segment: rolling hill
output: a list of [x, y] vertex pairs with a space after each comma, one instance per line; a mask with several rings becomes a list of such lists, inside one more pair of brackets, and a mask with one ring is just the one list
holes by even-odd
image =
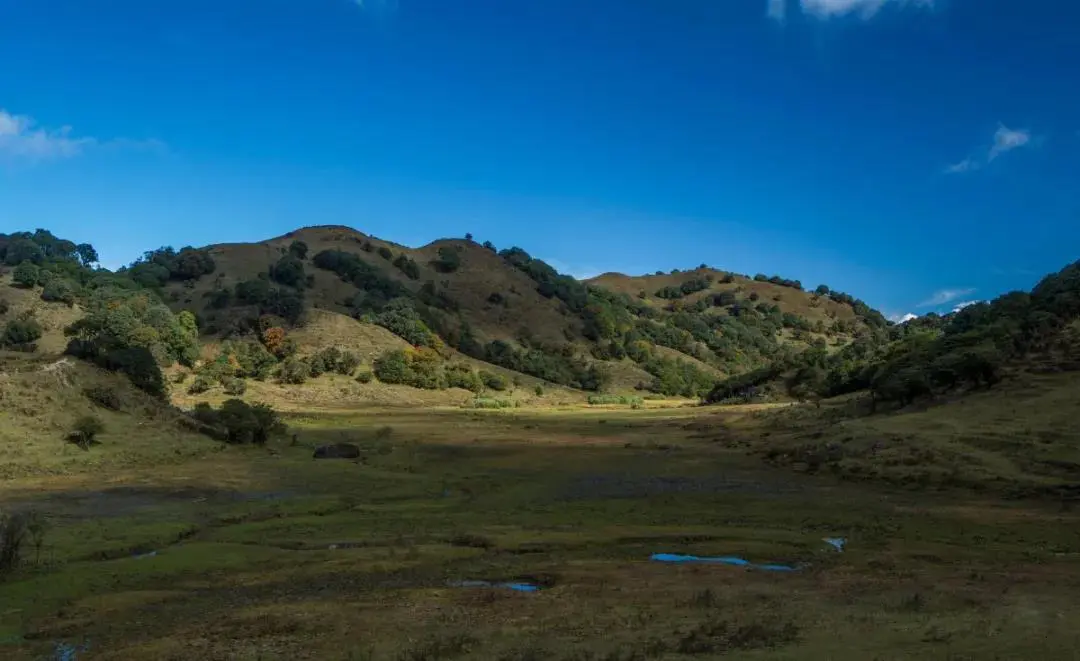
[[[609, 273], [584, 283], [562, 275], [517, 247], [501, 251], [468, 239], [443, 239], [418, 248], [405, 247], [344, 227], [308, 227], [260, 243], [212, 245], [201, 249], [214, 263], [213, 273], [164, 283], [165, 297], [174, 310], [194, 310], [204, 334], [220, 338], [245, 334], [260, 315], [284, 316], [313, 349], [320, 341], [304, 328], [314, 309], [386, 326], [415, 345], [423, 333], [400, 328], [402, 314], [386, 319], [391, 300], [406, 301], [410, 312], [453, 356], [462, 355], [551, 382], [585, 390], [646, 388], [669, 395], [699, 396], [719, 377], [754, 370], [779, 353], [796, 352], [816, 344], [836, 348], [886, 324], [880, 315], [854, 299], [806, 292], [793, 281], [749, 277], [707, 269], [636, 278]], [[346, 341], [372, 356], [397, 345], [388, 335], [375, 342], [368, 330], [339, 319], [331, 325], [354, 338]], [[149, 253], [142, 266], [156, 258]], [[139, 263], [130, 270], [138, 276]]]

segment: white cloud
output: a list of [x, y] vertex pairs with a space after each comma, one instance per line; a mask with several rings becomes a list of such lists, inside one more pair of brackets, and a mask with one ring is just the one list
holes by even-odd
[[971, 300], [969, 301], [965, 301], [957, 304], [953, 307], [952, 312], [958, 312], [963, 309], [967, 307], [981, 303], [983, 301], [977, 300]]
[[887, 318], [892, 322], [901, 324], [918, 318], [918, 315], [911, 313], [904, 314], [892, 315]]
[[1032, 141], [1032, 135], [1029, 129], [1011, 129], [1000, 123], [994, 134], [991, 145], [986, 149], [984, 154], [969, 157], [955, 164], [949, 166], [944, 169], [946, 174], [959, 174], [977, 170], [987, 165], [1008, 152], [1030, 145]]
[[0, 108], [0, 157], [5, 156], [16, 159], [35, 161], [72, 157], [81, 153], [84, 149], [98, 143], [93, 137], [73, 137], [71, 127], [65, 126], [55, 129], [40, 128], [33, 119], [27, 116], [15, 115]]
[[155, 140], [135, 140], [124, 138], [105, 140], [87, 136], [75, 136], [70, 126], [55, 128], [40, 127], [33, 118], [23, 115], [17, 115], [0, 108], [0, 161], [38, 162], [76, 157], [90, 149], [150, 150], [159, 151], [166, 149], [165, 143]]
[[[820, 19], [826, 19], [854, 14], [865, 20], [871, 18], [886, 6], [893, 6], [897, 7], [909, 5], [927, 7], [933, 7], [934, 0], [798, 0], [798, 5], [803, 13]], [[767, 16], [781, 22], [786, 18], [788, 1], [794, 4], [795, 0], [768, 0]]]
[[928, 299], [919, 304], [918, 307], [933, 307], [947, 304], [974, 293], [975, 288], [958, 288], [954, 289], [943, 289], [936, 292]]
[[1005, 153], [1029, 144], [1031, 140], [1031, 135], [1030, 131], [1024, 129], [1020, 130], [1013, 130], [1009, 129], [1002, 124], [1000, 124], [994, 136], [994, 141], [987, 157], [988, 162], [993, 160]]
[[948, 166], [944, 171], [948, 174], [956, 174], [968, 172], [982, 167], [980, 163], [971, 158], [965, 158], [965, 159], [957, 163]]

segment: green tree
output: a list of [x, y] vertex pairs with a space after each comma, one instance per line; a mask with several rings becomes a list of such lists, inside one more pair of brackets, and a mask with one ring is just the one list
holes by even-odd
[[28, 262], [38, 265], [44, 261], [45, 257], [45, 253], [39, 245], [29, 238], [17, 238], [8, 243], [5, 253], [5, 257], [4, 261], [8, 266], [13, 266]]
[[91, 244], [84, 243], [76, 246], [76, 252], [80, 261], [84, 267], [89, 267], [99, 262], [99, 256], [96, 250]]

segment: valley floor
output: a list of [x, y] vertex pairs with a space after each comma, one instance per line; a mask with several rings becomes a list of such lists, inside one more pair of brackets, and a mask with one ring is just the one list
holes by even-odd
[[[1080, 649], [1080, 517], [1060, 504], [842, 481], [824, 471], [814, 476], [768, 465], [725, 432], [745, 411], [683, 408], [631, 410], [372, 410], [290, 416], [298, 443], [203, 452], [151, 467], [9, 480], [0, 484], [0, 503], [43, 511], [52, 524], [37, 565], [0, 584], [0, 659], [41, 659], [75, 647], [78, 659], [341, 659], [401, 661], [432, 659], [603, 661], [650, 659], [1074, 659]], [[667, 564], [649, 561], [658, 552], [729, 556], [798, 566], [795, 572], [770, 572], [718, 564]], [[314, 461], [311, 448], [327, 442], [353, 442], [364, 448], [362, 461]], [[544, 589], [523, 593], [497, 587], [454, 587], [455, 581], [529, 581]], [[847, 539], [842, 553], [822, 541], [827, 536]]]

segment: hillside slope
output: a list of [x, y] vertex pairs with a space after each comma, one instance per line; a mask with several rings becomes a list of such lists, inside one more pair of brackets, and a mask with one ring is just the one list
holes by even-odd
[[83, 315], [80, 306], [46, 302], [41, 300], [42, 287], [21, 288], [13, 286], [11, 275], [0, 274], [0, 300], [7, 302], [7, 312], [0, 311], [0, 328], [9, 321], [23, 315], [30, 315], [40, 324], [43, 335], [36, 343], [39, 351], [43, 353], [61, 353], [67, 345], [68, 340], [64, 334], [64, 329]]
[[[0, 351], [0, 479], [79, 473], [172, 462], [213, 450], [218, 444], [193, 430], [191, 421], [165, 403], [137, 389], [124, 377], [73, 359]], [[79, 418], [91, 414], [104, 421], [104, 431], [97, 436], [100, 443], [88, 451], [81, 450], [67, 438]], [[115, 409], [97, 404], [95, 392], [111, 394]]]
[[[248, 333], [258, 314], [291, 317], [309, 347], [321, 344], [313, 333], [305, 330], [300, 308], [345, 314], [386, 326], [416, 345], [430, 328], [444, 344], [476, 359], [555, 383], [588, 390], [642, 387], [667, 394], [693, 396], [705, 393], [716, 378], [755, 369], [779, 352], [796, 352], [817, 344], [839, 347], [886, 322], [860, 302], [804, 292], [787, 280], [763, 281], [707, 269], [659, 276], [628, 277], [609, 273], [584, 284], [564, 276], [519, 248], [499, 251], [471, 240], [443, 239], [416, 249], [389, 243], [348, 227], [307, 227], [260, 243], [215, 245], [202, 249], [216, 264], [211, 274], [166, 284], [166, 296], [173, 308], [196, 311], [203, 332], [220, 337]], [[388, 336], [371, 335], [357, 347], [370, 356], [400, 345]], [[419, 319], [403, 322], [395, 300], [406, 300]], [[331, 342], [333, 331], [327, 330], [324, 344]], [[379, 320], [390, 309], [393, 320]]]

